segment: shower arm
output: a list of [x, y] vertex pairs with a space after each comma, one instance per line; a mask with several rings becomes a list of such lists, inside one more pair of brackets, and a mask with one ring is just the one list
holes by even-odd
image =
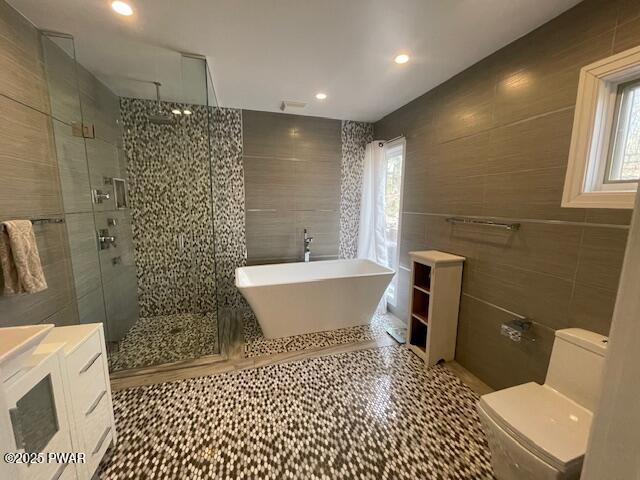
[[161, 83], [156, 81], [152, 82], [154, 83], [156, 90], [156, 97], [157, 111], [159, 112], [161, 111], [160, 106], [160, 89]]

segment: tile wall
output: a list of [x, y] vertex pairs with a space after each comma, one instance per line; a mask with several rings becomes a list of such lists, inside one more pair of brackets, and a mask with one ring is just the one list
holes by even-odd
[[[158, 113], [156, 101], [128, 98], [122, 98], [120, 103], [124, 129], [124, 138], [130, 183], [130, 193], [137, 274], [137, 292], [142, 318], [185, 313], [215, 312], [215, 276], [210, 165], [207, 106], [189, 105], [192, 115], [173, 116], [175, 123], [171, 125], [158, 125], [150, 122], [149, 117]], [[162, 101], [160, 108], [163, 114], [170, 115], [173, 108], [185, 109], [185, 105]]]
[[[0, 298], [0, 325], [33, 324], [45, 321], [60, 325], [82, 322], [104, 322], [109, 319], [106, 330], [110, 338], [120, 338], [137, 316], [137, 300], [130, 293], [135, 285], [135, 274], [127, 211], [115, 210], [113, 198], [94, 209], [91, 200], [91, 188], [111, 189], [105, 182], [105, 177], [125, 177], [125, 167], [121, 147], [118, 106], [118, 98], [94, 77], [73, 60], [73, 40], [44, 37], [18, 13], [0, 0], [0, 117], [2, 137], [0, 146], [0, 219], [23, 218], [63, 218], [65, 223], [45, 224], [34, 227], [49, 287], [44, 293]], [[117, 247], [99, 253], [97, 249], [96, 228], [106, 228], [109, 217], [117, 221], [111, 232], [118, 237]], [[83, 121], [95, 125], [96, 138], [86, 140], [72, 135], [72, 123]]]
[[[42, 47], [37, 30], [5, 2], [0, 1], [0, 221], [21, 218], [61, 218], [64, 214], [54, 136], [54, 128], [45, 72]], [[78, 323], [78, 317], [67, 234], [64, 223], [38, 225], [34, 229], [49, 288], [39, 294], [0, 297], [0, 326], [7, 326], [48, 322], [61, 325]]]
[[157, 113], [157, 102], [123, 97], [120, 105], [125, 132], [124, 139], [130, 184], [130, 193], [133, 221], [133, 237], [138, 278], [138, 295], [142, 317], [162, 316], [183, 313], [215, 313], [217, 307], [237, 306], [243, 304], [235, 286], [235, 269], [246, 262], [242, 110], [162, 102], [160, 107], [164, 114], [171, 115], [171, 110], [188, 108], [193, 114], [176, 117], [174, 125], [157, 125], [149, 123], [149, 115]]
[[247, 260], [249, 264], [291, 262], [303, 260], [303, 232], [306, 227], [314, 239], [311, 247], [312, 259], [335, 259], [338, 255], [339, 222], [341, 171], [341, 121], [323, 118], [255, 111], [243, 110], [244, 171], [245, 175]]
[[[375, 123], [376, 137], [389, 138], [404, 134], [407, 140], [404, 201], [402, 219], [400, 290], [403, 299], [398, 314], [407, 316], [409, 280], [407, 251], [425, 249], [438, 249], [466, 256], [456, 359], [493, 388], [501, 388], [531, 380], [544, 381], [556, 328], [580, 327], [606, 334], [609, 328], [627, 236], [631, 211], [567, 209], [560, 208], [580, 67], [640, 43], [640, 2], [636, 0], [587, 0]], [[535, 342], [512, 343], [499, 335], [500, 325], [513, 317], [506, 310], [530, 317], [535, 323]], [[449, 225], [446, 216], [493, 216], [521, 222], [521, 230], [511, 233], [486, 227]]]
[[243, 155], [242, 110], [229, 108], [210, 107], [210, 133], [214, 204], [214, 233], [215, 255], [216, 293], [218, 307], [231, 307], [246, 306], [243, 298], [235, 286], [235, 269], [245, 265], [247, 260], [245, 192]]
[[373, 141], [373, 125], [369, 123], [350, 121], [342, 121], [341, 137], [342, 151], [340, 211], [339, 254], [341, 258], [355, 258], [357, 254], [359, 224], [360, 220], [360, 209], [362, 190], [365, 150], [367, 144]]

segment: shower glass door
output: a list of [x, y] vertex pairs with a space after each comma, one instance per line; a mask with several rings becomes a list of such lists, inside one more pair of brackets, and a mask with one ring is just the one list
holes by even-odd
[[104, 75], [83, 64], [83, 58], [76, 58], [74, 39], [66, 35], [42, 33], [42, 42], [49, 87], [54, 129], [80, 323], [102, 322], [105, 326], [111, 372], [130, 372], [160, 365], [179, 366], [192, 359], [219, 354], [215, 276], [213, 190], [211, 173], [212, 157], [210, 146], [210, 106], [213, 102], [205, 58], [168, 51], [139, 61], [157, 63], [157, 78]]
[[213, 211], [206, 64], [203, 58], [181, 55], [176, 58], [180, 78], [165, 77], [146, 82], [138, 82], [136, 96], [120, 98], [124, 137], [124, 147], [128, 164], [129, 192], [138, 278], [138, 296], [140, 308], [139, 328], [122, 345], [135, 361], [145, 355], [153, 358], [152, 365], [165, 364], [183, 365], [185, 361], [219, 354], [215, 275]]

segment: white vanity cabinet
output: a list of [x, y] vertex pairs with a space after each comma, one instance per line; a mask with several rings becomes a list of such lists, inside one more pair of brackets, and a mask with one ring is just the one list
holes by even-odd
[[[115, 429], [103, 327], [100, 323], [61, 327], [46, 325], [0, 328], [0, 456], [0, 480], [91, 480], [110, 443], [115, 443]], [[37, 460], [52, 454], [85, 454], [85, 462], [81, 464], [79, 456], [65, 463]], [[25, 459], [22, 463], [6, 462], [4, 456], [8, 453]]]
[[62, 373], [64, 391], [73, 447], [73, 451], [85, 453], [86, 463], [77, 465], [78, 479], [91, 479], [110, 444], [115, 443], [116, 437], [104, 334], [102, 323], [53, 328], [38, 348], [45, 349], [50, 345], [63, 344], [64, 359]]
[[61, 345], [50, 344], [47, 348], [38, 351], [21, 360], [20, 367], [14, 370], [12, 375], [7, 377], [2, 375], [0, 402], [2, 419], [0, 423], [0, 452], [4, 458], [0, 458], [0, 479], [29, 480], [72, 479], [77, 478], [76, 464], [60, 464], [44, 462], [29, 462], [23, 459], [20, 463], [7, 462], [3, 455], [10, 453], [39, 452], [45, 455], [50, 452], [74, 452], [64, 389], [63, 367], [64, 359]]

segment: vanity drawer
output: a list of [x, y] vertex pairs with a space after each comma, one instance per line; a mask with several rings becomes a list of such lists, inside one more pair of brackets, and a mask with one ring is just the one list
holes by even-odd
[[58, 469], [54, 475], [51, 480], [69, 480], [77, 478], [76, 471], [76, 466], [73, 464], [63, 464], [58, 467]]
[[99, 396], [106, 390], [106, 383], [104, 375], [104, 360], [101, 353], [93, 362], [90, 368], [82, 373], [77, 374], [75, 378], [71, 378], [73, 392], [75, 397], [73, 401], [76, 416], [84, 417], [94, 405]]
[[113, 441], [114, 429], [110, 426], [105, 428], [100, 438], [101, 442], [99, 445], [99, 449], [94, 452], [94, 449], [87, 453], [87, 465], [89, 472], [96, 472], [100, 463], [104, 457], [106, 452]]
[[[73, 395], [73, 403], [76, 417], [84, 417], [94, 404], [96, 400], [106, 389], [106, 381], [104, 373], [104, 356], [100, 348], [98, 343], [98, 348], [94, 351], [84, 351], [82, 357], [82, 361], [73, 362], [68, 368], [68, 373]], [[80, 369], [77, 365], [81, 365]]]
[[92, 454], [100, 442], [100, 438], [108, 426], [111, 426], [111, 411], [108, 396], [105, 391], [96, 400], [96, 404], [92, 406], [92, 410], [87, 414], [78, 422], [84, 437], [86, 452], [88, 455]]
[[69, 374], [72, 378], [76, 374], [83, 374], [90, 368], [97, 355], [102, 352], [99, 332], [97, 330], [71, 353], [67, 357], [67, 362]]
[[93, 411], [85, 418], [81, 428], [85, 443], [86, 460], [90, 471], [94, 472], [96, 468], [113, 438], [113, 425], [111, 422], [111, 406], [109, 402], [108, 395], [103, 395]]

